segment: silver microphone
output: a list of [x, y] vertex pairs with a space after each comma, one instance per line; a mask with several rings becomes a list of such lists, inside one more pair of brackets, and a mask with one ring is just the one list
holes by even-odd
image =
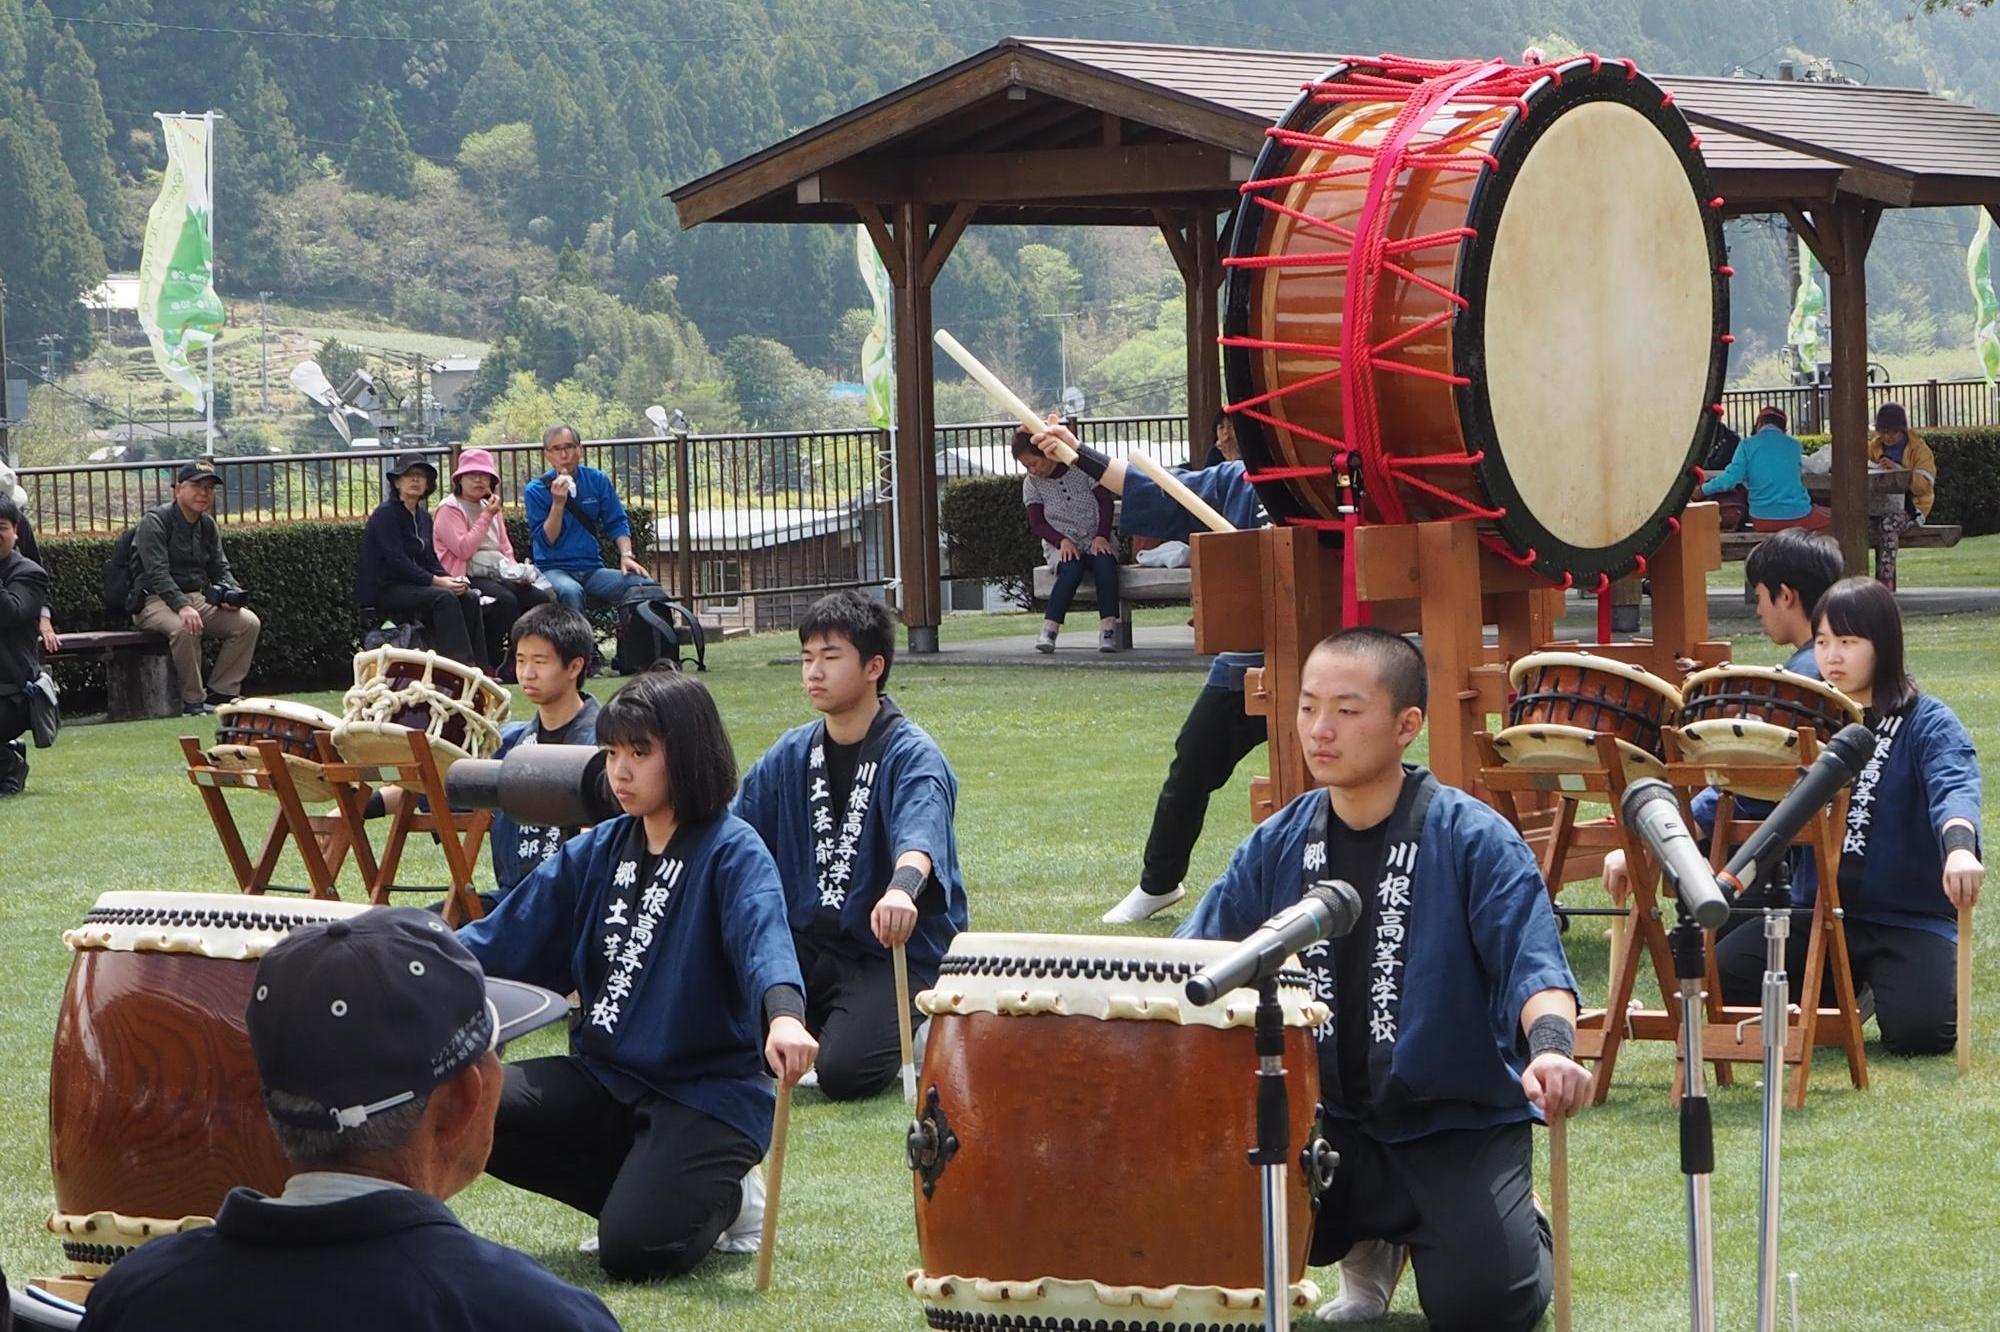
[[1629, 784], [1621, 803], [1621, 820], [1641, 837], [1678, 891], [1681, 900], [1698, 925], [1706, 929], [1718, 929], [1728, 922], [1730, 907], [1709, 864], [1681, 816], [1679, 802], [1672, 789], [1665, 781], [1649, 778]]

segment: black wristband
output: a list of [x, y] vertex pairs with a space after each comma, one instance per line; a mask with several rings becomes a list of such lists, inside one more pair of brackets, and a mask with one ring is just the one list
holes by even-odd
[[1573, 1058], [1575, 1046], [1575, 1028], [1571, 1022], [1557, 1014], [1549, 1013], [1537, 1018], [1527, 1031], [1530, 1060], [1546, 1053], [1554, 1053]]
[[1076, 459], [1072, 465], [1092, 480], [1101, 482], [1106, 474], [1111, 461], [1107, 455], [1087, 445], [1079, 444], [1075, 447]]
[[901, 865], [896, 868], [886, 889], [900, 889], [914, 900], [925, 885], [928, 875], [913, 866]]
[[781, 983], [770, 987], [765, 993], [763, 1003], [766, 1028], [779, 1017], [789, 1016], [803, 1023], [807, 1013], [803, 993], [793, 985]]
[[1975, 830], [1963, 822], [1954, 822], [1942, 831], [1941, 842], [1945, 855], [1961, 849], [1977, 854], [1978, 837]]

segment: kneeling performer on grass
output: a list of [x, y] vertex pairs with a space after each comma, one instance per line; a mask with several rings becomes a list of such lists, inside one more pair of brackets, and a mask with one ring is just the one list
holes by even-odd
[[1296, 725], [1316, 788], [1258, 826], [1179, 932], [1184, 937], [1240, 940], [1323, 878], [1345, 879], [1359, 891], [1365, 909], [1351, 934], [1306, 949], [1302, 960], [1330, 1014], [1317, 1033], [1325, 1134], [1341, 1161], [1316, 1217], [1311, 1262], [1341, 1261], [1343, 1294], [1318, 1312], [1326, 1322], [1372, 1321], [1384, 1314], [1407, 1253], [1414, 1266], [1420, 1304], [1434, 1328], [1494, 1332], [1535, 1327], [1552, 1297], [1551, 1232], [1532, 1195], [1531, 1123], [1580, 1110], [1591, 1094], [1591, 1077], [1574, 1059], [1575, 985], [1534, 857], [1516, 832], [1489, 806], [1401, 759], [1423, 728], [1427, 676], [1422, 656], [1407, 640], [1378, 630], [1353, 628], [1322, 641], [1304, 663]]
[[836, 1101], [875, 1096], [895, 1082], [900, 1060], [898, 1023], [912, 1018], [898, 1011], [891, 950], [905, 945], [913, 988], [933, 985], [944, 950], [967, 921], [966, 894], [957, 859], [954, 823], [957, 779], [935, 742], [883, 692], [893, 659], [895, 626], [885, 606], [851, 590], [815, 602], [800, 627], [803, 680], [808, 700], [823, 718], [786, 732], [748, 772], [733, 808], [762, 835], [780, 869], [807, 997], [807, 1023], [822, 1045], [816, 1073], [821, 1091]]
[[580, 994], [582, 1014], [567, 1054], [508, 1065], [488, 1173], [597, 1217], [596, 1253], [609, 1276], [637, 1280], [687, 1274], [714, 1248], [747, 1252], [756, 1246], [764, 1190], [755, 1168], [769, 1146], [775, 1096], [765, 1066], [792, 1085], [810, 1068], [817, 1046], [805, 1028], [802, 984], [785, 926], [783, 897], [776, 869], [756, 832], [727, 812], [736, 777], [732, 751], [709, 691], [693, 677], [663, 670], [636, 676], [603, 707], [596, 732], [622, 814], [568, 841], [460, 937], [491, 973]]

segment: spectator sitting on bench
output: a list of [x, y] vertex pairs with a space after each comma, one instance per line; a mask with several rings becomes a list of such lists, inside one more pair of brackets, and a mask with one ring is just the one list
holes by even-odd
[[1727, 467], [1719, 472], [1705, 472], [1699, 492], [1706, 497], [1747, 485], [1751, 530], [1773, 532], [1795, 527], [1815, 532], [1831, 528], [1831, 510], [1813, 504], [1804, 484], [1801, 466], [1803, 451], [1800, 442], [1788, 433], [1788, 419], [1783, 409], [1767, 405], [1758, 411], [1752, 433], [1741, 441]]
[[[27, 512], [28, 494], [18, 483], [15, 473], [4, 463], [0, 463], [0, 495], [10, 494], [20, 515], [16, 530], [16, 548], [25, 558], [46, 570]], [[39, 639], [42, 652], [52, 654], [60, 650], [60, 637], [52, 624], [52, 608], [45, 602], [42, 608], [39, 623]]]
[[49, 578], [40, 566], [17, 550], [17, 536], [23, 521], [20, 508], [4, 490], [0, 490], [0, 798], [22, 792], [28, 773], [25, 743], [19, 739], [31, 726], [27, 684], [39, 674], [41, 664], [36, 630], [49, 594]]
[[1035, 644], [1037, 652], [1053, 654], [1059, 630], [1086, 568], [1092, 573], [1099, 610], [1099, 652], [1118, 652], [1119, 568], [1116, 547], [1111, 539], [1113, 495], [1082, 472], [1046, 457], [1035, 447], [1027, 430], [1016, 430], [1011, 447], [1014, 456], [1028, 474], [1023, 479], [1023, 499], [1030, 529], [1039, 539], [1054, 579], [1041, 632]]
[[467, 578], [475, 591], [488, 600], [482, 605], [486, 658], [497, 667], [497, 678], [504, 683], [514, 683], [514, 668], [507, 642], [523, 612], [554, 600], [532, 564], [518, 564], [507, 529], [493, 454], [483, 448], [463, 451], [451, 479], [452, 494], [441, 502], [434, 519], [433, 546], [446, 573]]
[[425, 501], [437, 486], [438, 470], [418, 454], [397, 456], [387, 477], [390, 493], [367, 520], [354, 585], [358, 603], [399, 618], [414, 618], [429, 627], [436, 650], [464, 664], [485, 668], [490, 664], [481, 660], [485, 634], [479, 594], [465, 577], [447, 574], [433, 549], [432, 522]]
[[[528, 484], [522, 497], [531, 537], [533, 563], [548, 579], [562, 605], [581, 611], [587, 603], [616, 605], [627, 590], [651, 581], [643, 565], [634, 558], [629, 519], [610, 479], [600, 470], [583, 465], [581, 439], [574, 427], [558, 423], [544, 433], [544, 454], [550, 470]], [[612, 539], [620, 554], [616, 570], [603, 566], [599, 535]]]
[[[132, 588], [144, 598], [133, 618], [136, 627], [166, 636], [182, 694], [184, 716], [211, 713], [217, 704], [236, 700], [250, 668], [262, 622], [244, 603], [248, 597], [232, 573], [212, 511], [221, 479], [213, 463], [203, 458], [179, 468], [171, 502], [148, 511], [139, 522], [132, 541]], [[203, 684], [201, 640], [211, 636], [222, 642], [215, 669]]]

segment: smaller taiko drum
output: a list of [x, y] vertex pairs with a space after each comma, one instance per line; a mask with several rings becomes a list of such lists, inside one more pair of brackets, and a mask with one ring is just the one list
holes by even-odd
[[1577, 728], [1589, 732], [1608, 733], [1657, 758], [1665, 755], [1663, 732], [1679, 718], [1683, 697], [1673, 685], [1640, 667], [1584, 652], [1543, 652], [1526, 655], [1513, 663], [1509, 681], [1516, 694], [1509, 713], [1510, 727], [1539, 724]]
[[1698, 672], [1684, 681], [1681, 725], [1675, 734], [1681, 759], [1706, 766], [1711, 783], [1757, 799], [1780, 800], [1796, 782], [1776, 773], [1767, 782], [1740, 780], [1729, 773], [1730, 768], [1769, 767], [1795, 769], [1800, 761], [1800, 729], [1812, 729], [1823, 743], [1844, 726], [1862, 721], [1862, 709], [1838, 690], [1810, 677], [1780, 668], [1728, 665]]
[[[1225, 955], [1233, 944], [1181, 940], [964, 933], [953, 941], [935, 986], [917, 999], [931, 1023], [909, 1143], [921, 1268], [908, 1277], [932, 1328], [1005, 1328], [1031, 1332], [1100, 1327], [1237, 1329], [1264, 1327], [1259, 1172], [1247, 1163], [1254, 1141], [1254, 991], [1239, 988], [1206, 1007], [1188, 1002], [1183, 987], [1198, 968]], [[1301, 970], [1281, 972], [1290, 1139], [1295, 1154], [1315, 1139], [1319, 1083], [1314, 1029], [1328, 1017]], [[1303, 1278], [1318, 1182], [1289, 1171], [1287, 1253], [1293, 1312], [1312, 1308], [1318, 1290]]]
[[362, 765], [404, 762], [410, 759], [409, 737], [412, 732], [424, 733], [441, 769], [462, 758], [489, 758], [500, 746], [499, 728], [509, 714], [511, 700], [506, 690], [479, 670], [434, 653], [386, 646], [358, 653], [354, 659], [355, 685], [343, 696], [344, 718], [334, 730], [334, 743], [345, 760]]
[[146, 1240], [209, 1223], [229, 1190], [242, 1185], [275, 1195], [291, 1173], [267, 1121], [244, 1019], [258, 962], [288, 931], [367, 910], [366, 905], [307, 899], [159, 892], [109, 892], [100, 897], [81, 925], [63, 935], [74, 956], [57, 1023], [49, 1083], [50, 1155], [56, 1204], [47, 1227], [60, 1237], [73, 1270], [92, 1276]]
[[218, 767], [233, 769], [261, 769], [264, 761], [257, 747], [259, 741], [271, 740], [278, 745], [300, 798], [308, 802], [332, 801], [335, 791], [326, 781], [316, 736], [333, 732], [341, 718], [317, 708], [280, 699], [252, 698], [221, 705], [216, 710], [217, 729], [216, 744], [207, 751], [210, 761]]

